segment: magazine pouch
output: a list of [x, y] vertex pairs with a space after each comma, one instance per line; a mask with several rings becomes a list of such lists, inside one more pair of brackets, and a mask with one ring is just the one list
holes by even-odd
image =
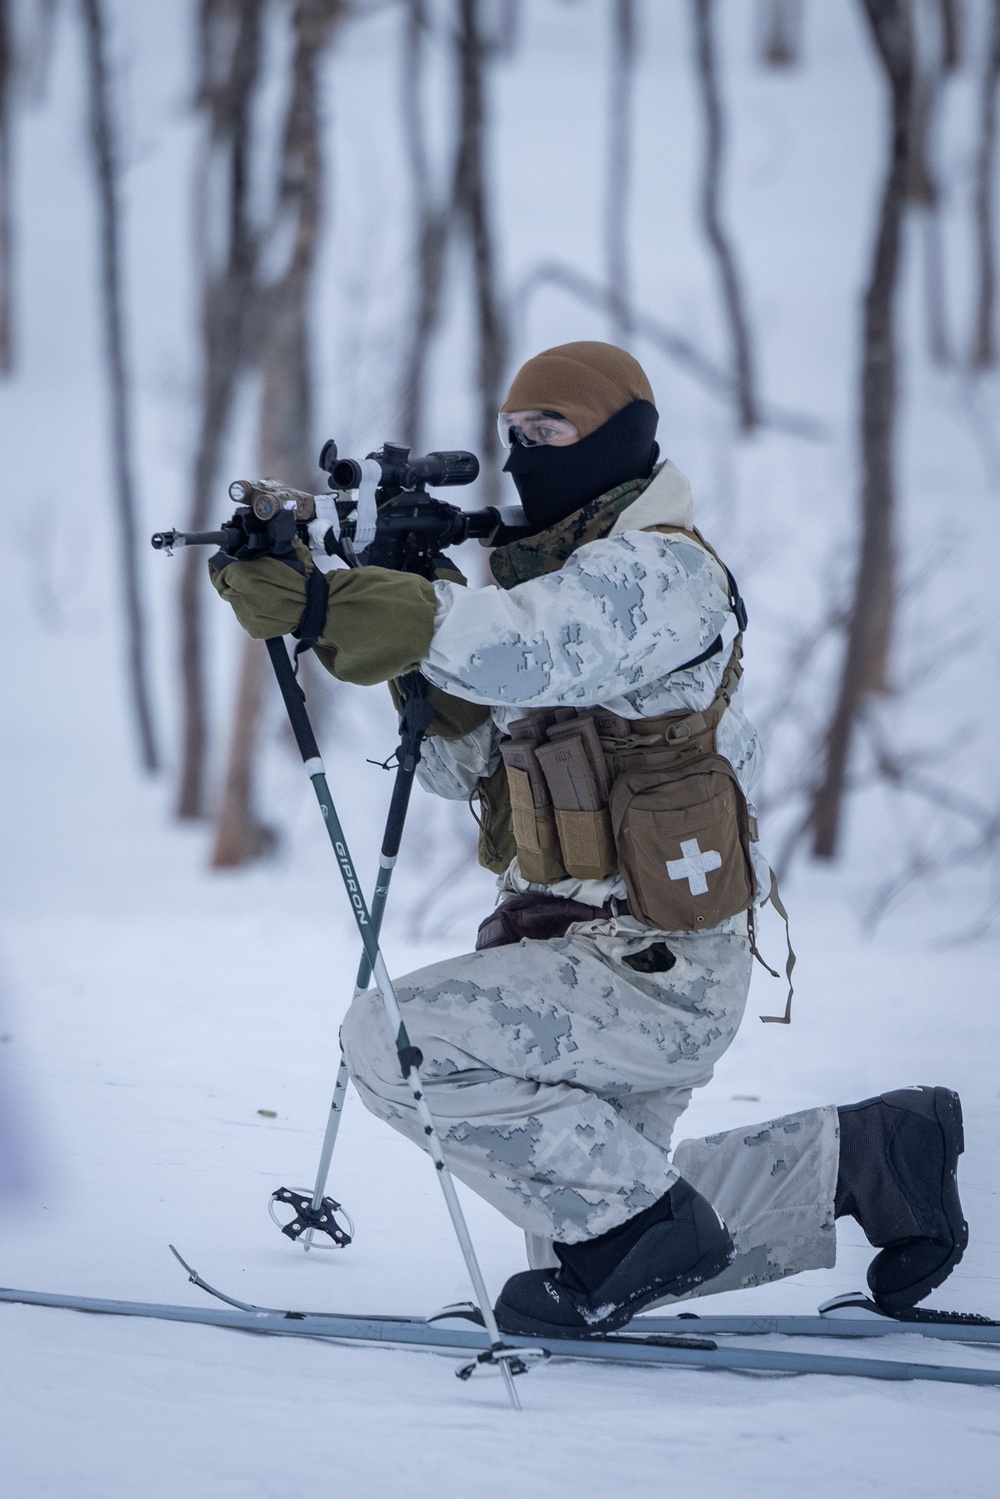
[[512, 737], [503, 741], [500, 748], [506, 769], [510, 798], [512, 824], [520, 872], [525, 879], [535, 884], [549, 885], [566, 877], [567, 872], [560, 854], [559, 836], [547, 783], [536, 756], [536, 747], [544, 741], [546, 724], [555, 720], [552, 712], [541, 712], [516, 721], [508, 728]]
[[585, 712], [551, 725], [547, 731], [547, 742], [538, 746], [536, 756], [545, 778], [552, 803], [563, 861], [568, 874], [578, 880], [599, 880], [613, 873], [617, 865], [608, 804], [610, 777], [601, 741], [592, 716]]

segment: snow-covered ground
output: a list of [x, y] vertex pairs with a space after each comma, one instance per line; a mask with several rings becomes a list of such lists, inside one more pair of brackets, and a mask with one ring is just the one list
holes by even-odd
[[[207, 1278], [245, 1299], [298, 1308], [422, 1313], [469, 1294], [463, 1267], [428, 1163], [350, 1098], [330, 1186], [359, 1228], [348, 1251], [302, 1255], [268, 1221], [269, 1191], [311, 1181], [337, 1061], [336, 1032], [352, 986], [357, 945], [314, 803], [272, 702], [260, 803], [284, 838], [277, 860], [236, 876], [206, 872], [206, 834], [171, 822], [169, 787], [138, 779], [121, 694], [88, 183], [81, 148], [78, 38], [63, 22], [47, 106], [27, 121], [20, 163], [22, 367], [0, 394], [6, 527], [2, 553], [4, 862], [0, 1077], [30, 1192], [0, 1203], [0, 1279], [5, 1285], [200, 1305], [166, 1247], [172, 1241]], [[995, 1492], [1000, 1392], [947, 1386], [550, 1365], [521, 1382], [524, 1415], [509, 1414], [497, 1379], [454, 1380], [454, 1358], [263, 1339], [210, 1329], [0, 1305], [0, 1466], [10, 1498], [291, 1499], [329, 1484], [353, 1498], [652, 1493], [982, 1496]], [[728, 549], [758, 625], [747, 679], [752, 704], [765, 716], [796, 629], [822, 615], [828, 576], [844, 573], [855, 484], [851, 429], [857, 310], [878, 176], [880, 94], [855, 4], [811, 8], [806, 71], [780, 79], [753, 70], [744, 6], [725, 6], [728, 81], [737, 125], [729, 209], [747, 276], [769, 398], [823, 414], [831, 440], [811, 446], [770, 434], [737, 446], [719, 410], [651, 356], [668, 451], [693, 476], [709, 534]], [[856, 801], [846, 858], [831, 871], [799, 866], [787, 889], [799, 959], [796, 1020], [788, 1031], [754, 1019], [780, 1007], [779, 985], [758, 973], [744, 1030], [680, 1126], [693, 1135], [910, 1082], [945, 1082], [963, 1093], [967, 1146], [960, 1179], [973, 1239], [964, 1262], [932, 1303], [999, 1315], [1000, 1091], [995, 939], [955, 943], [988, 903], [974, 866], [917, 887], [869, 934], [861, 915], [929, 814], [870, 791]], [[963, 788], [989, 788], [997, 716], [984, 683], [995, 679], [996, 492], [982, 458], [990, 408], [955, 376], [926, 368], [915, 244], [907, 291], [904, 569], [931, 578], [907, 601], [901, 659], [912, 691], [887, 707], [889, 730], [908, 746], [961, 738]], [[118, 2], [118, 49], [127, 63], [131, 301], [140, 395], [142, 492], [148, 530], [183, 519], [193, 371], [186, 190], [193, 137], [185, 110], [191, 8]], [[393, 17], [359, 26], [329, 75], [338, 151], [335, 226], [323, 281], [323, 418], [357, 445], [389, 435], [385, 379], [403, 236], [380, 236], [376, 206], [399, 161], [391, 130]], [[504, 254], [511, 283], [545, 255], [597, 270], [604, 6], [538, 2], [523, 53], [501, 79]], [[721, 351], [713, 282], [690, 212], [697, 156], [684, 5], [646, 6], [635, 217], [636, 277], [641, 303]], [[490, 878], [470, 868], [448, 885], [466, 814], [417, 797], [385, 939], [394, 973], [466, 948], [493, 895]], [[389, 778], [367, 764], [393, 745], [392, 713], [380, 694], [339, 687], [325, 695], [323, 737], [349, 838], [370, 883]], [[700, 1306], [807, 1312], [830, 1295], [862, 1286], [869, 1251], [848, 1223], [836, 1269]], [[961, 218], [968, 182], [967, 84], [955, 85], [948, 163], [955, 329], [967, 325]], [[458, 317], [440, 363], [432, 440], [450, 446], [472, 440]], [[466, 1192], [462, 1194], [490, 1288], [524, 1266], [519, 1233]], [[149, 558], [161, 717], [173, 725], [171, 610], [176, 563]], [[515, 352], [606, 329], [555, 296], [534, 303]], [[220, 740], [226, 730], [237, 629], [212, 598]], [[795, 780], [795, 724], [777, 735], [769, 801]], [[975, 1363], [982, 1353], [924, 1348], [900, 1334], [877, 1353]], [[780, 925], [767, 918], [764, 950], [781, 952]], [[544, 173], [531, 169], [538, 135], [550, 143]], [[246, 436], [234, 438], [233, 473], [246, 462]]]

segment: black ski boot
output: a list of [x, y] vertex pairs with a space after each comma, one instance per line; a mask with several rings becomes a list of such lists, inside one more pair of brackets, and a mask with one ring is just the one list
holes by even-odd
[[957, 1161], [964, 1148], [962, 1112], [958, 1094], [944, 1087], [915, 1087], [900, 1089], [838, 1110], [840, 1125], [840, 1162], [834, 1214], [854, 1217], [872, 1244], [881, 1248], [866, 1276], [875, 1302], [890, 1315], [903, 1315], [944, 1281], [961, 1258], [968, 1242], [968, 1227], [964, 1219], [958, 1193]]
[[559, 1269], [522, 1272], [508, 1279], [494, 1308], [498, 1326], [504, 1333], [552, 1337], [581, 1338], [602, 1335], [622, 1326], [649, 1303], [667, 1295], [679, 1295], [720, 1274], [732, 1261], [735, 1252], [730, 1234], [714, 1208], [684, 1180], [679, 1180], [664, 1197], [621, 1225], [596, 1238], [576, 1244], [554, 1244]]

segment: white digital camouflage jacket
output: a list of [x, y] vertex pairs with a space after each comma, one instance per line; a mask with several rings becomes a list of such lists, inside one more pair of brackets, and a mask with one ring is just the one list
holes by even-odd
[[[529, 709], [599, 706], [631, 718], [652, 717], [683, 709], [697, 711], [710, 705], [723, 675], [737, 629], [722, 568], [702, 546], [684, 536], [645, 530], [654, 525], [693, 527], [693, 504], [689, 482], [668, 462], [634, 503], [623, 512], [606, 538], [580, 546], [560, 569], [505, 590], [491, 586], [476, 590], [445, 581], [434, 584], [438, 602], [432, 641], [420, 669], [428, 680], [458, 698], [492, 707], [491, 719], [462, 739], [447, 741], [436, 737], [425, 740], [418, 775], [422, 786], [448, 799], [465, 800], [499, 764], [499, 742], [508, 724]], [[717, 728], [717, 748], [732, 763], [753, 813], [753, 792], [763, 766], [758, 734], [743, 713], [740, 688]], [[548, 891], [597, 905], [626, 892], [618, 875], [601, 881], [561, 880]], [[538, 889], [522, 880], [515, 861], [500, 882], [507, 891]], [[720, 635], [724, 648], [702, 664], [682, 671], [676, 669], [705, 650]], [[768, 866], [754, 844], [758, 889], [769, 889]]]

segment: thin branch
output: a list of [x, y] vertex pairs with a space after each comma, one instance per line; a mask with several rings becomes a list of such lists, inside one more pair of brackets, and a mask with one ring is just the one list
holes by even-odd
[[0, 0], [0, 377], [11, 375], [14, 362], [13, 295], [13, 276], [12, 148], [14, 73], [14, 53], [11, 0]]
[[942, 212], [943, 197], [936, 156], [944, 84], [948, 71], [949, 40], [940, 4], [929, 10], [925, 3], [914, 8], [915, 72], [912, 99], [911, 143], [908, 176], [908, 196], [922, 220], [923, 274], [928, 345], [931, 359], [939, 365], [949, 364], [951, 355], [947, 326], [945, 258]]
[[[313, 459], [310, 300], [319, 236], [323, 168], [318, 90], [318, 72], [333, 29], [345, 14], [343, 0], [293, 0], [290, 16], [293, 45], [290, 62], [291, 77], [278, 161], [278, 179], [273, 220], [262, 237], [261, 267], [268, 267], [268, 280], [259, 268], [255, 294], [258, 333], [254, 355], [262, 376], [259, 415], [259, 459], [261, 472], [279, 477], [296, 488], [314, 488], [317, 475]], [[227, 770], [212, 862], [215, 869], [242, 865], [270, 852], [275, 842], [273, 831], [261, 822], [254, 808], [253, 781], [267, 664], [260, 642], [247, 639], [244, 648]]]
[[758, 0], [758, 47], [760, 60], [767, 67], [781, 69], [797, 66], [801, 57], [802, 0]]
[[995, 826], [997, 815], [983, 803], [948, 784], [925, 774], [918, 768], [921, 763], [940, 764], [949, 758], [949, 747], [952, 752], [957, 745], [929, 747], [907, 755], [886, 745], [874, 723], [868, 722], [866, 726], [873, 753], [875, 770], [879, 778], [887, 784], [904, 789], [922, 798], [936, 809], [946, 811], [979, 827], [989, 829]]
[[976, 918], [967, 926], [937, 940], [935, 946], [946, 949], [964, 947], [984, 940], [994, 935], [1000, 922], [1000, 894], [994, 894]]
[[631, 284], [628, 257], [628, 225], [631, 177], [634, 76], [636, 53], [636, 24], [634, 0], [612, 0], [613, 14], [611, 53], [612, 61], [609, 93], [608, 140], [605, 216], [605, 256], [612, 337], [624, 346], [631, 331]]
[[478, 448], [483, 461], [483, 501], [486, 505], [499, 503], [501, 480], [496, 415], [502, 400], [508, 348], [507, 315], [499, 287], [495, 236], [491, 212], [487, 159], [488, 136], [487, 67], [496, 54], [485, 30], [484, 0], [457, 0], [457, 23], [454, 40], [458, 108], [457, 145], [453, 191], [454, 216], [463, 229], [472, 255], [478, 335], [478, 387], [480, 402], [480, 430]]
[[952, 410], [957, 420], [966, 425], [981, 462], [986, 482], [994, 498], [1000, 498], [1000, 436], [998, 432], [993, 392], [968, 371], [952, 391]]
[[87, 52], [91, 146], [99, 199], [101, 271], [106, 353], [111, 403], [112, 455], [127, 633], [127, 666], [131, 702], [144, 769], [153, 772], [160, 766], [153, 722], [146, 656], [146, 633], [140, 578], [135, 489], [132, 460], [131, 387], [126, 368], [124, 309], [121, 260], [120, 167], [112, 110], [106, 46], [106, 24], [101, 0], [81, 0]]
[[[190, 530], [206, 529], [237, 387], [251, 354], [251, 319], [259, 242], [250, 220], [248, 199], [251, 108], [260, 69], [262, 0], [201, 0], [199, 39], [201, 72], [197, 102], [206, 117], [201, 153], [196, 228], [203, 237], [201, 260], [201, 312], [203, 359], [200, 423], [192, 477]], [[182, 760], [176, 815], [183, 819], [202, 817], [205, 812], [205, 767], [208, 737], [202, 610], [204, 562], [194, 549], [184, 555], [180, 598], [182, 711]]]
[[996, 184], [997, 97], [1000, 86], [1000, 0], [989, 0], [989, 35], [981, 82], [979, 143], [975, 167], [975, 235], [977, 288], [976, 317], [971, 361], [974, 368], [984, 369], [997, 363], [996, 300]]
[[424, 425], [427, 369], [432, 340], [441, 323], [443, 307], [442, 291], [452, 212], [452, 202], [435, 194], [430, 166], [424, 96], [429, 18], [427, 0], [407, 0], [400, 87], [403, 129], [408, 157], [416, 224], [416, 287], [408, 347], [402, 365], [401, 392], [401, 427], [404, 442], [412, 448], [419, 446]]
[[743, 294], [734, 255], [721, 221], [720, 196], [722, 165], [725, 147], [725, 124], [718, 81], [714, 32], [714, 0], [693, 0], [696, 62], [705, 120], [705, 150], [701, 197], [701, 207], [703, 226], [716, 259], [725, 311], [729, 327], [737, 392], [740, 424], [743, 431], [750, 431], [760, 423], [753, 356]]
[[875, 246], [864, 303], [860, 441], [862, 465], [861, 534], [850, 621], [841, 679], [828, 731], [823, 775], [813, 803], [814, 855], [831, 859], [837, 852], [849, 759], [855, 727], [869, 693], [887, 691], [889, 650], [896, 599], [895, 552], [896, 296], [910, 159], [914, 65], [913, 37], [908, 0], [862, 0], [890, 91], [889, 151]]
[[[23, 36], [23, 52], [18, 61], [19, 70], [23, 69], [22, 85], [25, 97], [34, 106], [41, 104], [45, 98], [55, 49], [53, 38], [58, 0], [31, 0], [28, 17], [29, 25]], [[4, 0], [10, 6], [16, 6], [17, 0]]]
[[962, 14], [962, 0], [938, 0], [942, 38], [942, 58], [945, 72], [951, 73], [961, 66], [964, 35], [964, 30]]
[[823, 645], [842, 634], [847, 621], [846, 610], [841, 606], [832, 605], [817, 622], [796, 641], [788, 653], [785, 666], [781, 673], [782, 689], [775, 701], [767, 705], [763, 713], [754, 714], [759, 729], [763, 730], [769, 725], [776, 725], [788, 718], [797, 704], [803, 686], [809, 682], [809, 669], [815, 656]]
[[[655, 348], [713, 396], [726, 402], [737, 402], [739, 391], [737, 379], [702, 352], [687, 338], [653, 316], [637, 311], [634, 307], [629, 311], [632, 333]], [[554, 286], [588, 306], [610, 315], [612, 308], [612, 294], [606, 286], [569, 267], [556, 262], [544, 262], [531, 271], [520, 283], [515, 292], [515, 304], [525, 308], [536, 291], [546, 286]], [[776, 406], [766, 406], [757, 416], [760, 425], [803, 440], [820, 442], [829, 440], [830, 428], [817, 417]]]

